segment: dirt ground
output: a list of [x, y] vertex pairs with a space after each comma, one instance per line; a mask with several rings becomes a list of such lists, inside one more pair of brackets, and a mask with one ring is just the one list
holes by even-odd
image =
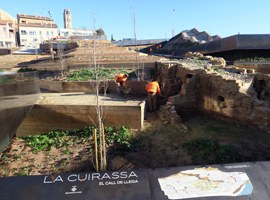
[[[269, 134], [219, 121], [198, 116], [187, 116], [183, 117], [183, 122], [188, 128], [188, 132], [183, 132], [173, 125], [168, 124], [164, 125], [161, 120], [157, 117], [157, 113], [148, 113], [146, 117], [144, 130], [138, 131], [134, 131], [134, 137], [130, 148], [121, 149], [115, 148], [108, 148], [108, 170], [114, 170], [169, 167], [193, 165], [199, 165], [225, 163], [270, 160], [270, 138]], [[43, 151], [36, 153], [29, 147], [25, 143], [21, 138], [14, 138], [9, 146], [4, 153], [0, 154], [0, 176], [36, 175], [69, 172], [74, 172], [95, 171], [93, 164], [92, 138], [82, 139], [73, 139], [68, 147], [58, 148], [54, 148], [49, 151]]]
[[1, 55], [0, 58], [0, 69], [11, 69], [17, 66], [26, 66], [28, 65], [30, 61], [48, 57], [48, 55], [37, 55], [39, 56], [33, 55]]

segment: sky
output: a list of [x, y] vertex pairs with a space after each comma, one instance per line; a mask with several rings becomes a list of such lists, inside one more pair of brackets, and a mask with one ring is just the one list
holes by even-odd
[[14, 17], [18, 14], [25, 14], [43, 16], [49, 17], [48, 11], [59, 28], [64, 28], [63, 15], [64, 9], [70, 9], [72, 18], [72, 27], [80, 29], [97, 29], [102, 28], [110, 40], [112, 35], [114, 39], [119, 40], [126, 38], [134, 38], [135, 34], [137, 39], [155, 39], [170, 38], [184, 30], [196, 28], [200, 31], [205, 31], [212, 35], [218, 35], [224, 38], [236, 34], [270, 34], [270, 0], [0, 0], [0, 9], [4, 10]]

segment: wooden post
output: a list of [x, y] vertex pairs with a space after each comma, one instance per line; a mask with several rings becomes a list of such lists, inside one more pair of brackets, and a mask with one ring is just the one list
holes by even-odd
[[103, 165], [104, 169], [103, 170], [105, 171], [107, 166], [106, 153], [106, 147], [105, 134], [104, 125], [102, 122], [102, 131], [103, 145], [103, 157], [104, 155], [103, 161]]
[[95, 128], [94, 131], [94, 136], [95, 150], [95, 157], [96, 167], [96, 171], [99, 172], [99, 168], [98, 157], [98, 151], [97, 136], [97, 132]]

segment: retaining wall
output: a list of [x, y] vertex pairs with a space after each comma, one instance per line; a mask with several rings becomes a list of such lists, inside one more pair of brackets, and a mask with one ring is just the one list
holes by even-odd
[[[41, 89], [43, 89], [54, 92], [66, 93], [67, 92], [81, 92], [94, 93], [95, 90], [91, 81], [58, 81], [44, 80], [40, 80], [40, 85]], [[127, 83], [127, 88], [129, 88], [130, 92], [133, 96], [147, 96], [147, 91], [146, 93], [145, 87], [147, 83], [147, 81], [128, 80]], [[118, 86], [116, 82], [112, 80], [111, 81], [107, 81], [107, 88], [106, 93], [111, 94], [118, 94]], [[104, 82], [100, 82], [100, 91], [102, 95], [104, 93], [102, 88], [104, 87]]]
[[[83, 128], [87, 126], [96, 125], [92, 122], [96, 122], [96, 100], [94, 95], [79, 93], [53, 93], [49, 94], [43, 94], [35, 105], [32, 110], [27, 116], [17, 131], [17, 135], [20, 136], [43, 133], [53, 130], [61, 129], [62, 130], [72, 130], [76, 128]], [[126, 126], [131, 128], [140, 129], [143, 127], [145, 104], [145, 99], [130, 100], [114, 96], [106, 97], [102, 97], [100, 101], [102, 111], [104, 119], [103, 121], [105, 126], [110, 126], [117, 127]]]

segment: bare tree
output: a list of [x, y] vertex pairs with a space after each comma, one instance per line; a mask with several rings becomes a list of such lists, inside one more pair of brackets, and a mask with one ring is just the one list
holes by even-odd
[[[100, 71], [101, 69], [99, 56], [100, 58], [102, 55], [102, 46], [103, 48], [101, 41], [98, 39], [93, 39], [91, 43], [87, 42], [86, 48], [88, 51], [87, 56], [88, 54], [88, 69], [94, 71], [94, 81], [90, 81], [90, 83], [93, 89], [95, 98], [96, 116], [96, 120], [92, 119], [89, 115], [89, 118], [95, 125], [98, 129], [98, 133], [99, 155], [99, 166], [96, 166], [96, 169], [100, 169], [101, 171], [105, 171], [106, 169], [106, 149], [104, 128], [103, 123], [104, 119], [106, 116], [106, 111], [104, 108], [104, 102], [101, 97], [100, 91], [102, 84], [103, 86], [103, 91], [105, 96], [108, 85], [106, 77], [101, 77]], [[94, 19], [94, 25], [95, 23], [95, 17]]]
[[143, 73], [144, 69], [142, 68], [141, 68], [140, 64], [138, 48], [137, 41], [136, 23], [136, 12], [134, 7], [134, 3], [133, 1], [131, 8], [131, 15], [133, 26], [133, 31], [135, 43], [135, 72], [137, 76], [137, 80], [143, 80]]
[[64, 61], [63, 56], [63, 52], [62, 48], [63, 50], [63, 46], [58, 40], [57, 45], [58, 52], [57, 50], [57, 52], [59, 61], [58, 62], [59, 70], [60, 68], [61, 77], [63, 80], [64, 74]]
[[53, 45], [51, 41], [52, 40], [47, 41], [49, 42], [49, 49], [51, 56], [52, 61], [54, 61], [54, 54]]

